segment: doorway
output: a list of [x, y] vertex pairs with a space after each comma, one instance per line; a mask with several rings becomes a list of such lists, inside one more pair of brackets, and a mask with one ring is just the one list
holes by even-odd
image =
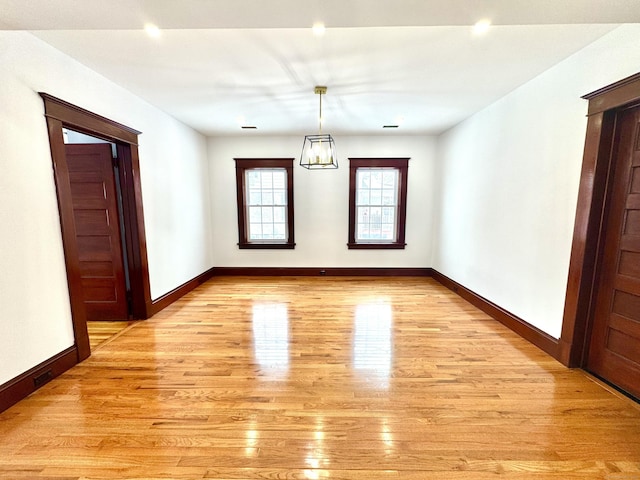
[[560, 360], [568, 366], [583, 367], [631, 395], [640, 398], [640, 73], [583, 97], [589, 100], [588, 124], [570, 267], [562, 335], [560, 342]]
[[[44, 102], [56, 185], [75, 342], [79, 361], [89, 357], [91, 349], [87, 326], [88, 319], [147, 319], [151, 314], [151, 303], [137, 145], [140, 132], [41, 92]], [[80, 146], [65, 142], [65, 130], [67, 139], [71, 134], [83, 139]]]

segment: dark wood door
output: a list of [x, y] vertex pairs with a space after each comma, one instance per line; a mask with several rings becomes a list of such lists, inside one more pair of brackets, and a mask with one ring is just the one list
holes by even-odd
[[637, 397], [640, 397], [640, 105], [618, 113], [613, 155], [613, 179], [610, 185], [609, 203], [606, 208], [607, 215], [604, 233], [603, 251], [597, 288], [596, 305], [587, 366], [592, 371]]
[[71, 144], [65, 146], [73, 207], [74, 219], [83, 295], [87, 314], [87, 320], [123, 320], [128, 318], [128, 313], [117, 199], [110, 144]]

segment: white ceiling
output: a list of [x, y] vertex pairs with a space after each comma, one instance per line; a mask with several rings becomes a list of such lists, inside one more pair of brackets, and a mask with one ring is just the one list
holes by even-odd
[[[328, 85], [328, 93], [323, 97], [324, 129], [329, 134], [382, 134], [384, 124], [401, 124], [394, 134], [440, 133], [612, 30], [619, 23], [640, 23], [640, 0], [164, 0], [0, 0], [0, 29], [29, 30], [38, 37], [206, 135], [312, 133], [317, 130], [318, 96], [312, 92], [315, 85]], [[493, 25], [483, 37], [473, 34], [470, 28], [478, 19], [491, 19]], [[142, 28], [147, 23], [157, 24], [162, 30], [159, 38], [150, 38]], [[319, 20], [328, 26], [324, 35], [316, 38], [309, 27]], [[258, 126], [258, 130], [240, 130], [240, 124]]]

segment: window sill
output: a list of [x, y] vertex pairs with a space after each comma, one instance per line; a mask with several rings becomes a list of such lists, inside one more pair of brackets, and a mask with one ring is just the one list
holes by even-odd
[[347, 243], [348, 249], [405, 249], [406, 243], [377, 243], [371, 242], [373, 243]]
[[239, 249], [295, 249], [295, 243], [238, 243]]

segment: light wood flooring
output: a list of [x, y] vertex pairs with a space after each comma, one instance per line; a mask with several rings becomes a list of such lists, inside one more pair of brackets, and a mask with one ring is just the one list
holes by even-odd
[[90, 342], [90, 347], [92, 351], [104, 343], [110, 341], [136, 322], [130, 321], [91, 321], [87, 323]]
[[96, 350], [91, 357], [0, 415], [0, 478], [65, 480], [126, 478], [133, 479], [388, 479], [581, 479], [640, 480], [640, 409], [633, 402], [607, 390], [582, 371], [568, 369], [429, 278], [295, 277], [273, 278], [223, 277], [211, 280], [148, 321], [139, 322]]

